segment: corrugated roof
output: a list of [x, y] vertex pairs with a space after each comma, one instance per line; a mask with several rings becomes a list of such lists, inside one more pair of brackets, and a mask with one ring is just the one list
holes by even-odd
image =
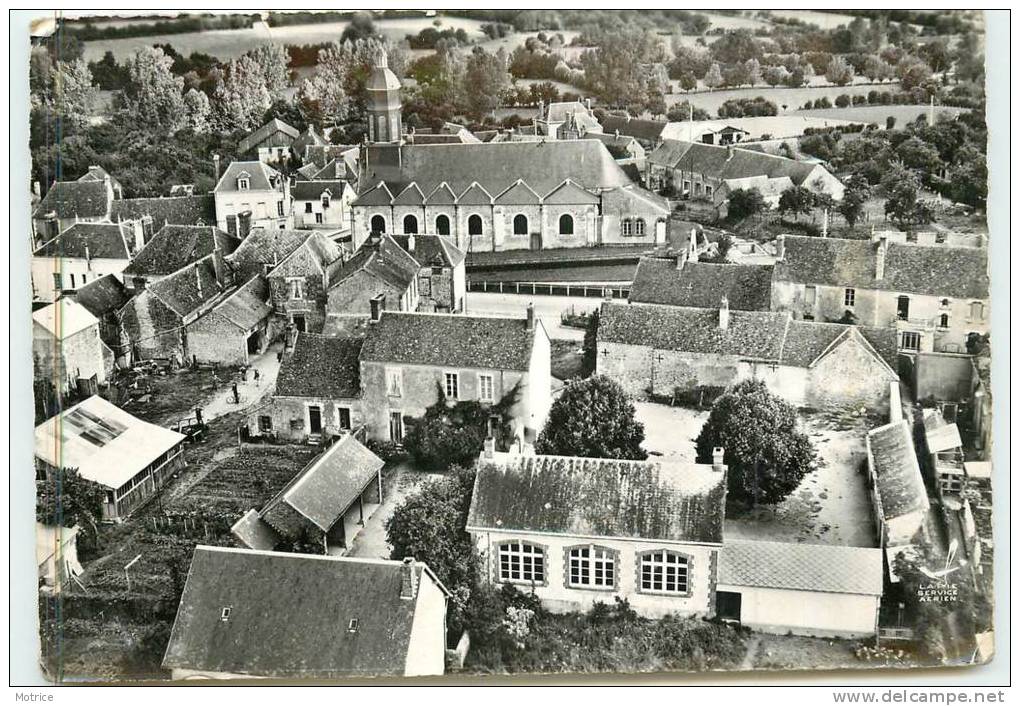
[[873, 548], [761, 541], [726, 540], [720, 551], [718, 583], [727, 586], [755, 587], [805, 591], [873, 595], [883, 595], [882, 550]]
[[920, 470], [908, 421], [901, 420], [870, 431], [867, 436], [868, 450], [875, 473], [884, 519], [888, 520], [919, 511], [926, 511], [929, 506], [928, 496]]
[[82, 222], [73, 224], [56, 236], [39, 247], [34, 254], [41, 257], [121, 259], [130, 259], [130, 251], [127, 236], [122, 226], [114, 223], [95, 223]]
[[211, 225], [203, 226], [169, 224], [160, 228], [138, 252], [123, 272], [128, 275], [164, 275], [173, 273], [187, 265], [213, 253], [217, 246], [223, 256], [230, 255], [242, 241]]
[[712, 466], [665, 460], [647, 461], [500, 454], [494, 462], [481, 462], [477, 475], [467, 523], [467, 527], [550, 533], [574, 537], [612, 537], [717, 544], [722, 542], [726, 492], [725, 473], [712, 470]]
[[111, 206], [110, 220], [115, 222], [138, 219], [147, 216], [152, 218], [154, 227], [158, 228], [166, 224], [189, 225], [216, 225], [215, 199], [212, 194], [190, 196], [120, 199], [115, 200]]
[[160, 456], [185, 441], [183, 435], [139, 419], [100, 397], [95, 395], [49, 419], [35, 428], [35, 455], [52, 466], [77, 469], [81, 477], [109, 488], [119, 488]]
[[[164, 668], [284, 678], [334, 678], [346, 676], [403, 675], [418, 601], [400, 599], [402, 563], [395, 561], [358, 559], [199, 546], [195, 551], [163, 663]], [[426, 567], [415, 565], [418, 581], [425, 580]], [[436, 649], [442, 649], [443, 635], [435, 635]], [[358, 627], [353, 633], [347, 628], [356, 618]], [[230, 608], [227, 620], [222, 619], [224, 608]]]
[[340, 338], [308, 333], [298, 333], [292, 354], [282, 362], [277, 378], [275, 394], [281, 396], [308, 397], [327, 397], [345, 399], [361, 397], [359, 361], [363, 341], [359, 338]]
[[107, 216], [112, 196], [104, 181], [98, 180], [71, 181], [54, 181], [34, 212], [34, 217], [42, 217], [54, 212], [59, 219], [82, 218], [101, 218]]
[[402, 313], [385, 311], [380, 320], [369, 327], [362, 353], [362, 361], [524, 371], [529, 369], [535, 331], [529, 331], [525, 319], [519, 319], [442, 314]]
[[32, 313], [33, 321], [37, 323], [58, 339], [64, 339], [90, 327], [98, 325], [98, 319], [85, 307], [73, 299], [61, 298], [55, 302]]
[[721, 296], [727, 296], [730, 310], [769, 311], [771, 307], [771, 284], [773, 269], [772, 265], [753, 265], [719, 264], [688, 261], [678, 270], [674, 259], [644, 257], [639, 262], [630, 293], [630, 302], [709, 308], [719, 307]]

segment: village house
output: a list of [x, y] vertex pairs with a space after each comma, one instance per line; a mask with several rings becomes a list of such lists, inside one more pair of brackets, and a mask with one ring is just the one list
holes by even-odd
[[332, 266], [342, 261], [342, 251], [338, 245], [320, 231], [297, 231], [304, 233], [304, 238], [290, 253], [280, 259], [268, 272], [268, 279], [275, 316], [296, 331], [321, 332], [326, 319], [327, 297]]
[[819, 409], [850, 406], [885, 412], [889, 407], [889, 383], [897, 381], [894, 336], [892, 330], [793, 321], [787, 313], [731, 310], [725, 297], [716, 309], [656, 305], [605, 303], [601, 309], [597, 340], [597, 372], [616, 379], [630, 395], [672, 397], [679, 393], [717, 392], [743, 379], [762, 379], [771, 391], [795, 405]]
[[123, 270], [122, 277], [125, 284], [135, 290], [140, 290], [162, 278], [218, 251], [224, 257], [235, 251], [240, 243], [239, 239], [226, 233], [213, 225], [201, 226], [168, 224], [160, 228], [135, 255], [129, 265]]
[[915, 450], [910, 423], [894, 414], [892, 422], [867, 432], [866, 443], [869, 485], [880, 546], [884, 550], [891, 579], [896, 582], [894, 563], [896, 556], [926, 538], [926, 521], [929, 508], [929, 500]]
[[638, 264], [628, 298], [631, 303], [657, 304], [686, 307], [715, 308], [722, 297], [726, 297], [730, 310], [747, 311], [769, 311], [773, 271], [771, 265], [748, 265], [700, 262], [684, 253], [677, 257], [642, 257]]
[[450, 403], [465, 399], [494, 405], [512, 393], [517, 397], [509, 412], [511, 436], [532, 443], [544, 425], [551, 405], [550, 340], [530, 305], [524, 319], [440, 314], [382, 312], [379, 320], [370, 324], [360, 358], [362, 408], [369, 438], [400, 443], [404, 437], [404, 418], [419, 418], [442, 394]]
[[792, 186], [802, 186], [817, 194], [824, 194], [838, 201], [842, 199], [844, 187], [840, 181], [819, 164], [810, 164], [750, 149], [673, 140], [666, 140], [647, 156], [647, 186], [655, 191], [671, 190], [683, 198], [702, 200], [710, 203], [724, 216], [729, 193], [735, 189], [757, 188], [770, 206], [777, 206], [781, 192]]
[[661, 144], [663, 139], [663, 132], [667, 125], [667, 122], [646, 119], [634, 118], [629, 115], [618, 115], [606, 113], [600, 113], [598, 119], [604, 134], [617, 134], [635, 138], [648, 150], [653, 150]]
[[297, 333], [292, 351], [281, 363], [272, 397], [249, 412], [247, 420], [247, 435], [301, 443], [321, 441], [324, 436], [342, 435], [363, 426], [360, 375], [360, 356], [363, 340], [359, 338], [341, 338], [309, 333]]
[[192, 362], [225, 365], [249, 365], [254, 357], [264, 353], [279, 334], [281, 327], [272, 317], [273, 310], [268, 282], [264, 275], [255, 275], [245, 283], [224, 292], [210, 305], [207, 311], [196, 319], [185, 324], [185, 338]]
[[917, 235], [917, 242], [907, 242], [905, 233], [878, 232], [871, 240], [824, 238], [789, 235], [779, 237], [772, 300], [773, 309], [791, 312], [797, 319], [836, 320], [852, 315], [853, 320], [863, 325], [893, 328], [898, 334], [900, 351], [909, 354], [932, 351], [958, 353], [966, 351], [968, 335], [988, 333], [989, 281], [987, 270], [987, 249], [982, 247], [961, 247], [935, 243], [935, 233]]
[[444, 313], [462, 313], [465, 307], [466, 285], [465, 254], [456, 247], [448, 237], [435, 235], [409, 235], [392, 235], [394, 241], [419, 263], [417, 292], [418, 296], [417, 311]]
[[251, 162], [234, 162], [229, 165], [216, 184], [214, 191], [217, 226], [231, 235], [241, 238], [246, 237], [252, 228], [260, 226], [268, 228], [285, 229], [293, 227], [293, 222], [289, 180], [276, 170], [259, 161]]
[[602, 133], [603, 129], [590, 107], [590, 98], [585, 101], [552, 102], [547, 105], [543, 102], [539, 103], [538, 115], [533, 119], [537, 134], [552, 139], [577, 139], [582, 135], [589, 133]]
[[345, 555], [364, 526], [366, 521], [379, 507], [382, 501], [382, 460], [349, 433], [342, 436], [303, 469], [260, 510], [250, 509], [231, 529], [234, 536], [250, 549], [272, 550], [287, 542], [302, 542], [322, 545], [323, 553], [333, 555]]
[[342, 179], [350, 185], [355, 186], [357, 181], [360, 147], [356, 145], [318, 145], [310, 144], [298, 156], [302, 158], [303, 164], [297, 171], [299, 178], [306, 180], [321, 180]]
[[353, 189], [342, 179], [325, 180], [297, 180], [291, 190], [294, 206], [294, 224], [295, 228], [316, 229], [324, 231], [329, 237], [336, 239], [349, 233], [351, 222], [351, 204], [354, 198]]
[[37, 478], [44, 478], [60, 469], [74, 469], [85, 480], [98, 484], [106, 490], [102, 506], [102, 520], [119, 522], [157, 493], [167, 480], [185, 464], [183, 450], [185, 437], [177, 432], [140, 420], [99, 396], [94, 395], [47, 420], [35, 428], [35, 457]]
[[100, 336], [99, 320], [84, 307], [72, 299], [63, 298], [33, 313], [33, 330], [32, 343], [35, 379], [48, 381], [53, 384], [56, 392], [60, 397], [72, 391], [86, 390], [88, 394], [95, 394], [99, 384], [105, 384], [113, 369], [113, 353], [103, 342]]
[[722, 449], [715, 449], [713, 464], [698, 464], [675, 460], [634, 461], [494, 452], [491, 438], [480, 458], [466, 527], [481, 557], [483, 581], [497, 585], [511, 585], [538, 597], [546, 608], [556, 612], [587, 611], [596, 603], [624, 599], [641, 615], [656, 618], [675, 613], [708, 617], [714, 616], [719, 549], [722, 545], [727, 480]]
[[333, 679], [358, 676], [411, 676], [442, 675], [445, 664], [447, 590], [427, 565], [412, 560], [358, 559], [198, 545], [195, 551], [162, 665], [176, 679]]
[[36, 560], [40, 592], [44, 594], [55, 595], [60, 593], [64, 585], [83, 572], [83, 568], [78, 559], [77, 550], [77, 537], [81, 528], [77, 525], [70, 527], [46, 525], [36, 522], [35, 527], [36, 549]]
[[636, 138], [615, 133], [610, 134], [596, 133], [589, 132], [582, 135], [579, 139], [594, 139], [603, 143], [620, 166], [629, 165], [635, 165], [639, 178], [643, 180], [646, 169], [646, 161], [647, 152], [641, 145]]
[[71, 293], [89, 282], [111, 273], [123, 280], [123, 271], [129, 266], [133, 254], [142, 247], [141, 237], [136, 240], [136, 230], [129, 224], [93, 223], [75, 223], [36, 249], [32, 257], [31, 270], [34, 300], [52, 302], [62, 294]]
[[369, 131], [371, 144], [366, 145], [359, 160], [361, 167], [357, 196], [353, 204], [353, 245], [358, 248], [372, 233], [414, 234], [428, 232], [451, 237], [458, 248], [465, 252], [577, 247], [624, 242], [619, 213], [647, 222], [644, 237], [629, 236], [626, 242], [649, 243], [664, 241], [668, 203], [633, 183], [602, 144], [594, 140], [452, 144], [401, 144], [400, 122], [400, 83], [383, 62], [374, 69], [370, 85]]
[[317, 132], [313, 124], [308, 124], [306, 127], [290, 145], [290, 155], [303, 163], [306, 152], [309, 147], [321, 147], [329, 144], [328, 140]]
[[715, 597], [716, 617], [762, 632], [823, 637], [861, 638], [874, 636], [877, 632], [880, 604], [883, 591], [883, 563], [881, 550], [873, 548], [818, 544], [727, 539], [719, 551], [718, 575]]
[[298, 138], [300, 134], [298, 130], [281, 120], [274, 118], [243, 138], [238, 142], [237, 151], [238, 155], [246, 156], [256, 154], [259, 161], [268, 164], [280, 165], [287, 162], [291, 155], [291, 146]]
[[118, 278], [111, 274], [91, 281], [76, 290], [73, 299], [97, 319], [99, 323], [99, 334], [102, 341], [112, 352], [116, 363], [123, 365], [130, 364], [130, 347], [123, 334], [120, 319], [120, 312], [130, 299], [131, 293]]
[[96, 178], [94, 174], [87, 174], [76, 181], [54, 181], [33, 212], [32, 216], [33, 234], [33, 243], [35, 247], [54, 238], [60, 233], [78, 223], [94, 223], [108, 220], [112, 204], [120, 195], [119, 183], [114, 189], [115, 182], [108, 175], [102, 179]]
[[139, 223], [144, 243], [148, 241], [154, 234], [166, 225], [216, 226], [215, 197], [211, 194], [162, 197], [118, 199], [111, 205], [109, 221], [116, 223], [130, 221]]

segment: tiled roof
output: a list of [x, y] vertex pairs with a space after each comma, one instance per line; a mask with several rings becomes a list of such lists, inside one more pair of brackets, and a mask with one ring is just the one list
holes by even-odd
[[568, 178], [586, 189], [597, 190], [632, 184], [602, 143], [591, 140], [559, 141], [463, 144], [455, 145], [370, 145], [367, 150], [367, 159], [362, 171], [359, 193], [365, 193], [384, 181], [393, 194], [398, 194], [413, 181], [427, 196], [445, 181], [458, 196], [476, 183], [491, 195], [499, 194], [522, 177], [534, 191], [544, 196], [557, 188]]
[[[284, 678], [335, 678], [345, 676], [403, 675], [418, 601], [401, 599], [402, 566], [400, 562], [198, 546], [194, 554], [163, 663], [164, 668]], [[422, 581], [427, 568], [419, 563], [413, 567]], [[351, 620], [357, 619], [357, 631], [348, 631]], [[227, 619], [222, 619], [224, 608], [230, 609]], [[429, 636], [441, 641], [442, 635]]]
[[125, 259], [130, 259], [130, 250], [128, 242], [129, 235], [120, 224], [108, 223], [90, 223], [80, 222], [72, 225], [38, 248], [34, 254], [43, 257]]
[[308, 125], [305, 130], [297, 137], [291, 145], [292, 152], [302, 158], [305, 153], [306, 148], [313, 145], [326, 145], [327, 143], [325, 139], [317, 133], [312, 125]]
[[293, 353], [282, 362], [277, 378], [275, 394], [281, 396], [351, 399], [360, 397], [359, 355], [362, 349], [362, 340], [357, 338], [337, 338], [308, 333], [298, 333]]
[[181, 225], [165, 225], [154, 235], [136, 255], [124, 271], [126, 275], [165, 275], [175, 272], [188, 264], [212, 254], [217, 247], [224, 256], [228, 255], [236, 249], [241, 241], [217, 228], [213, 225], [203, 226]]
[[778, 362], [781, 358], [783, 342], [789, 317], [787, 313], [730, 311], [727, 329], [722, 329], [719, 324], [720, 314], [718, 309], [692, 308], [637, 304], [605, 304], [601, 311], [598, 334], [598, 341], [653, 347], [659, 349], [694, 353], [736, 356], [747, 359]]
[[927, 492], [920, 471], [909, 424], [905, 419], [870, 431], [867, 436], [869, 453], [877, 478], [877, 483], [884, 519], [888, 520], [919, 511], [926, 511], [929, 506]]
[[266, 318], [272, 312], [272, 308], [268, 283], [263, 275], [256, 275], [245, 283], [226, 295], [213, 309], [244, 331], [249, 331]]
[[788, 176], [794, 184], [801, 185], [817, 166], [778, 156], [739, 147], [711, 145], [702, 143], [667, 140], [647, 156], [649, 163], [701, 173], [713, 178], [727, 180], [765, 176], [774, 179]]
[[467, 523], [467, 527], [550, 533], [572, 537], [619, 537], [701, 543], [722, 543], [726, 492], [725, 473], [712, 470], [712, 466], [675, 461], [638, 461], [526, 455], [507, 456], [503, 459], [480, 463]]
[[329, 162], [334, 159], [341, 158], [347, 153], [353, 152], [356, 154], [359, 149], [357, 145], [339, 145], [325, 144], [323, 145], [310, 145], [305, 148], [304, 157], [305, 163], [314, 163], [320, 168], [324, 167]]
[[111, 273], [91, 281], [76, 290], [74, 297], [76, 301], [84, 307], [94, 316], [100, 318], [109, 313], [119, 311], [131, 297], [131, 295], [121, 281]]
[[274, 179], [278, 185], [284, 179], [279, 172], [260, 161], [232, 162], [226, 169], [214, 189], [215, 193], [232, 192], [238, 192], [237, 184], [239, 177], [246, 174], [249, 181], [248, 191], [267, 191], [276, 189], [273, 184]]
[[120, 182], [102, 167], [97, 165], [94, 165], [89, 167], [86, 173], [76, 181], [80, 182], [97, 181], [102, 182], [109, 178], [111, 185], [115, 189], [122, 188]]
[[259, 514], [264, 517], [269, 516], [274, 506], [284, 502], [325, 532], [332, 528], [373, 479], [377, 478], [384, 462], [352, 436], [348, 434], [336, 442], [292, 479], [280, 493], [270, 501]]
[[874, 548], [762, 541], [726, 540], [720, 551], [718, 583], [729, 586], [758, 587], [791, 590], [869, 595], [881, 595], [883, 591], [882, 550]]
[[34, 212], [35, 217], [41, 217], [54, 212], [59, 219], [82, 218], [102, 218], [108, 215], [110, 193], [104, 181], [86, 180], [70, 182], [54, 182], [50, 187]]
[[324, 191], [329, 190], [331, 198], [339, 198], [343, 193], [346, 186], [346, 182], [339, 180], [297, 180], [291, 190], [292, 198], [296, 201], [318, 201], [322, 196]]
[[898, 346], [896, 329], [890, 327], [884, 328], [853, 326], [835, 323], [828, 323], [792, 320], [789, 325], [783, 349], [782, 362], [787, 365], [802, 367], [809, 367], [823, 354], [837, 345], [840, 340], [856, 333], [862, 336], [867, 345], [890, 367], [890, 372], [896, 371], [898, 363]]
[[302, 246], [311, 235], [313, 231], [289, 229], [275, 229], [260, 227], [255, 227], [227, 259], [230, 263], [243, 272], [254, 274], [263, 271], [263, 265], [275, 265], [281, 262]]
[[282, 121], [276, 118], [263, 125], [238, 142], [238, 154], [244, 154], [255, 149], [265, 140], [277, 133], [282, 133], [292, 140], [298, 139], [299, 133], [297, 129]]
[[155, 228], [159, 228], [167, 223], [181, 225], [216, 225], [215, 201], [212, 193], [194, 196], [122, 199], [115, 200], [111, 207], [110, 220], [116, 222], [137, 219], [147, 216], [151, 217]]
[[664, 304], [680, 306], [718, 308], [722, 296], [727, 296], [730, 310], [770, 311], [772, 266], [760, 265], [719, 264], [688, 261], [678, 270], [674, 259], [650, 258], [645, 257], [639, 262], [630, 294], [630, 302]]
[[632, 118], [628, 116], [619, 116], [604, 114], [599, 120], [605, 133], [613, 133], [617, 131], [622, 135], [627, 135], [653, 143], [658, 141], [667, 123], [660, 121]]
[[380, 321], [370, 326], [362, 352], [362, 360], [366, 361], [505, 370], [525, 371], [529, 369], [534, 332], [528, 330], [526, 319], [503, 318], [437, 314], [399, 313], [387, 311], [383, 313]]
[[183, 318], [216, 299], [224, 291], [217, 279], [211, 256], [208, 256], [192, 264], [151, 284], [148, 288], [150, 292], [177, 314]]
[[906, 243], [889, 243], [885, 261], [884, 275], [881, 280], [876, 279], [876, 266], [878, 243], [874, 241], [786, 235], [784, 239], [785, 257], [776, 264], [775, 277], [777, 281], [879, 290], [938, 296], [969, 298], [988, 298], [987, 249], [941, 245], [921, 245]]
[[455, 267], [466, 259], [465, 253], [455, 246], [449, 236], [431, 235], [415, 235], [414, 252], [408, 251], [409, 239], [407, 235], [392, 235], [393, 240], [412, 256], [422, 266], [434, 266]]
[[384, 234], [376, 241], [368, 239], [350, 259], [330, 271], [329, 286], [332, 287], [359, 272], [366, 272], [383, 282], [402, 291], [407, 289], [416, 278], [420, 268], [418, 262], [393, 240], [392, 236]]

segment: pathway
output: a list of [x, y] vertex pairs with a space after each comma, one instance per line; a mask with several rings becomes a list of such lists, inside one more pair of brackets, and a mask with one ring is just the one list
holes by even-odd
[[395, 510], [406, 498], [414, 493], [422, 483], [428, 480], [441, 477], [440, 474], [426, 473], [419, 470], [407, 462], [401, 462], [395, 466], [384, 480], [384, 501], [366, 521], [361, 531], [355, 538], [347, 554], [348, 556], [364, 558], [390, 558], [391, 548], [386, 539], [385, 524]]
[[[202, 406], [203, 419], [207, 423], [220, 416], [237, 411], [242, 411], [252, 407], [273, 391], [280, 366], [278, 355], [283, 346], [282, 342], [275, 342], [264, 353], [252, 358], [245, 381], [237, 383], [240, 404], [234, 404], [232, 383], [229, 381], [209, 399]], [[254, 379], [253, 370], [258, 370], [260, 378], [257, 384]]]

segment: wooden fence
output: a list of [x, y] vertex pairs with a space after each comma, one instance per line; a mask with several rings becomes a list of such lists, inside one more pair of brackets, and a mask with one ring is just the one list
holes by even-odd
[[567, 296], [601, 298], [614, 298], [625, 299], [629, 297], [631, 284], [615, 286], [583, 284], [520, 282], [493, 282], [472, 279], [467, 282], [467, 291], [488, 293], [521, 294], [539, 296]]

